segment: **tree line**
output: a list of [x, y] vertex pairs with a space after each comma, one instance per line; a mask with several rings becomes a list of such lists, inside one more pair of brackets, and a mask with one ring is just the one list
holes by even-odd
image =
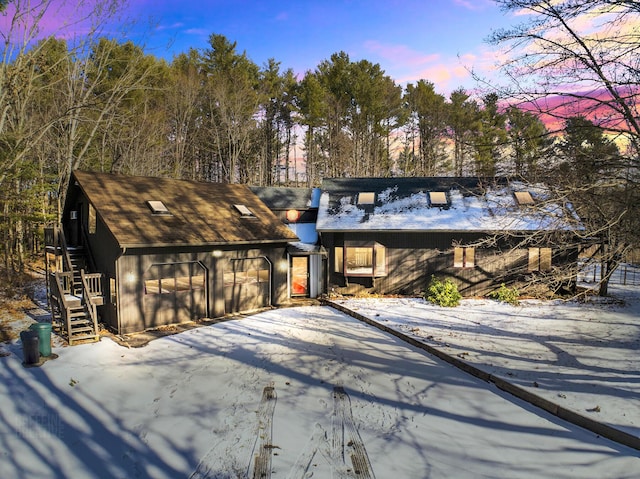
[[[498, 0], [505, 10], [529, 9], [537, 19], [494, 35], [493, 43], [540, 44], [540, 26], [547, 26], [549, 41], [534, 64], [531, 52], [512, 56], [503, 71], [517, 79], [508, 90], [490, 89], [479, 96], [460, 87], [446, 97], [426, 78], [401, 87], [378, 65], [365, 60], [353, 61], [346, 52], [336, 52], [300, 78], [273, 58], [260, 66], [222, 34], [211, 33], [206, 49], [190, 49], [168, 61], [146, 53], [140, 45], [106, 36], [100, 28], [118, 11], [118, 0], [100, 0], [86, 17], [94, 27], [81, 38], [68, 39], [54, 35], [38, 40], [36, 26], [46, 18], [50, 0], [35, 6], [24, 0], [14, 0], [11, 28], [2, 34], [0, 76], [0, 198], [4, 262], [7, 270], [21, 270], [26, 252], [38, 248], [40, 226], [57, 220], [70, 172], [77, 168], [129, 174], [260, 185], [317, 186], [323, 177], [352, 176], [512, 175], [532, 180], [558, 178], [554, 186], [566, 188], [568, 199], [584, 201], [605, 176], [607, 192], [624, 186], [627, 196], [637, 177], [638, 128], [635, 112], [638, 76], [633, 58], [638, 49], [638, 34], [617, 33], [613, 26], [638, 15], [636, 2]], [[581, 93], [579, 101], [594, 100], [587, 107], [569, 112], [544, 108], [541, 99], [564, 94], [561, 86], [577, 79], [556, 77], [561, 66], [571, 67], [575, 74], [608, 91], [605, 97]], [[572, 19], [595, 12], [611, 21], [607, 44], [596, 44], [570, 29]], [[548, 131], [540, 113], [560, 118], [561, 131]], [[567, 47], [551, 42], [559, 32], [573, 40]], [[612, 212], [588, 211], [588, 217], [600, 215], [600, 230]], [[598, 117], [597, 108], [609, 107], [607, 122]], [[522, 78], [538, 78], [545, 73], [546, 82], [523, 83]], [[612, 69], [609, 56], [628, 69]], [[624, 143], [610, 133], [624, 136]]]

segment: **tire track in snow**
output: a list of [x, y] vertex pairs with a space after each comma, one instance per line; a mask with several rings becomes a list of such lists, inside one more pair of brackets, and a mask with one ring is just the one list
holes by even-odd
[[[234, 475], [223, 477], [254, 478], [271, 478], [271, 440], [273, 415], [275, 408], [276, 397], [275, 388], [271, 384], [264, 388], [262, 398], [256, 411], [257, 421], [253, 433], [249, 436], [242, 435], [230, 444], [224, 438], [210, 448], [188, 479], [212, 479], [218, 477], [223, 472]], [[238, 451], [248, 451], [251, 450], [251, 463], [247, 468], [238, 466], [236, 459]], [[229, 413], [224, 415], [231, 420], [237, 416], [238, 403], [229, 408]], [[219, 462], [226, 457], [227, 463], [223, 465]], [[258, 455], [253, 456], [259, 443]], [[221, 451], [220, 446], [226, 444], [225, 450]], [[232, 420], [230, 425], [232, 428], [236, 420]], [[259, 475], [265, 470], [268, 475]], [[255, 467], [259, 461], [260, 469]]]
[[333, 389], [334, 405], [334, 409], [332, 419], [332, 428], [333, 434], [332, 451], [334, 460], [347, 466], [347, 457], [351, 462], [351, 468], [347, 468], [344, 477], [352, 478], [375, 479], [371, 465], [362, 439], [354, 422], [352, 412], [350, 398], [342, 386], [338, 386]]
[[342, 386], [338, 386], [333, 388], [333, 411], [331, 417], [331, 441], [327, 436], [326, 430], [316, 422], [313, 433], [287, 476], [287, 479], [306, 479], [314, 474], [310, 471], [315, 456], [319, 452], [331, 467], [332, 477], [339, 479], [376, 479], [373, 471], [364, 444], [353, 419], [350, 398]]
[[262, 398], [257, 412], [258, 422], [258, 431], [254, 448], [252, 455], [252, 460], [248, 477], [252, 479], [269, 479], [271, 476], [272, 452], [274, 448], [272, 443], [273, 423], [273, 417], [277, 398], [274, 386], [272, 384], [264, 388]]

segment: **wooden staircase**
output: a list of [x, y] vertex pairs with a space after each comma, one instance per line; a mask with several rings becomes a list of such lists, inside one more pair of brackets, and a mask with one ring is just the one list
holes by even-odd
[[[48, 276], [48, 297], [52, 314], [52, 323], [59, 326], [71, 346], [78, 341], [99, 341], [99, 333], [97, 306], [103, 305], [102, 273], [89, 273], [85, 271], [88, 263], [86, 251], [81, 247], [67, 247], [62, 230], [45, 236], [48, 253], [53, 252], [56, 258], [61, 257], [62, 261], [56, 261], [53, 271], [49, 272], [49, 264], [47, 264]], [[46, 236], [58, 236], [56, 240]]]

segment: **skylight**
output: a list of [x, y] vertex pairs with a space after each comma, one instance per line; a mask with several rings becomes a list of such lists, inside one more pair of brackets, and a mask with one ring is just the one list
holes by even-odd
[[171, 213], [163, 202], [159, 200], [149, 200], [145, 202], [154, 215], [171, 215]]
[[448, 206], [448, 202], [446, 193], [442, 191], [430, 191], [427, 193], [430, 206]]
[[522, 206], [525, 205], [533, 205], [534, 201], [532, 196], [530, 192], [526, 191], [515, 191], [514, 194], [517, 203]]
[[373, 205], [375, 202], [375, 192], [361, 192], [358, 194], [357, 203], [359, 205]]
[[234, 206], [239, 213], [240, 213], [242, 217], [253, 217], [254, 215], [250, 209], [243, 204], [234, 204]]

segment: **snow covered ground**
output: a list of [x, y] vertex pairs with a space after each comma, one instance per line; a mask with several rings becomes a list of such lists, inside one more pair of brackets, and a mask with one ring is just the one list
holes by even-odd
[[[35, 368], [23, 368], [20, 344], [15, 342], [3, 348], [12, 354], [0, 358], [0, 477], [23, 478], [310, 478], [540, 478], [636, 478], [640, 469], [640, 452], [605, 439], [544, 412], [392, 336], [328, 307], [310, 306], [269, 311], [246, 318], [222, 322], [154, 340], [143, 348], [124, 348], [106, 337], [99, 343], [53, 349], [59, 357]], [[343, 303], [381, 322], [401, 329], [527, 387], [538, 382], [537, 391], [638, 434], [640, 385], [640, 304], [631, 289], [618, 291], [629, 296], [627, 306], [526, 302], [518, 308], [489, 301], [466, 300], [459, 308], [443, 309], [414, 299], [350, 300]]]
[[555, 403], [598, 421], [608, 424], [640, 438], [640, 293], [637, 287], [612, 285], [612, 292], [617, 301], [598, 302], [598, 298], [592, 298], [590, 303], [526, 300], [515, 306], [490, 300], [463, 300], [458, 308], [441, 308], [419, 299], [353, 299], [338, 302], [351, 310], [463, 360], [490, 374], [503, 378]]

